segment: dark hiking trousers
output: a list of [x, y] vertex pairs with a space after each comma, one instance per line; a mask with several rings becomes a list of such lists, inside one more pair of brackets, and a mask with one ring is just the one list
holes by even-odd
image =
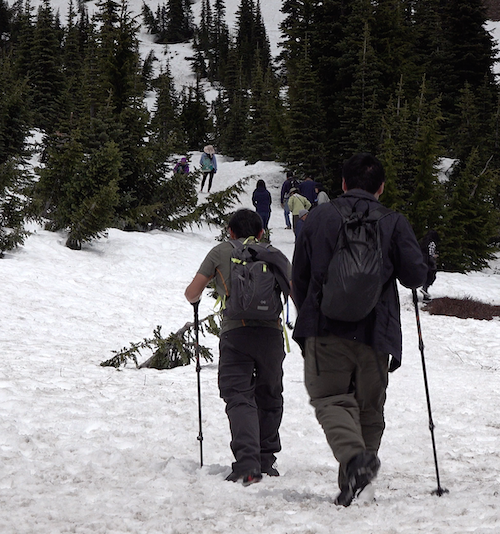
[[388, 378], [388, 355], [376, 352], [370, 347], [364, 344], [330, 335], [323, 337], [311, 337], [306, 339], [305, 350], [305, 384], [316, 413], [316, 417], [323, 428], [328, 442], [335, 457], [339, 462], [339, 486], [342, 487], [346, 481], [346, 468], [350, 459], [365, 450], [377, 453], [385, 426], [384, 417], [384, 408]]
[[229, 420], [232, 439], [231, 448], [236, 461], [232, 464], [233, 472], [240, 474], [256, 468], [264, 472], [276, 461], [275, 453], [281, 450], [279, 431], [283, 413], [282, 380], [283, 375], [282, 364], [285, 356], [283, 346], [283, 336], [281, 330], [265, 327], [242, 327], [227, 332], [221, 335], [220, 344], [219, 373], [218, 379], [220, 394], [226, 404], [226, 411]]
[[202, 182], [201, 186], [201, 190], [203, 190], [204, 185], [207, 178], [208, 177], [209, 177], [208, 188], [208, 192], [210, 192], [212, 185], [213, 177], [214, 179], [215, 170], [210, 170], [212, 171], [204, 171], [203, 174]]

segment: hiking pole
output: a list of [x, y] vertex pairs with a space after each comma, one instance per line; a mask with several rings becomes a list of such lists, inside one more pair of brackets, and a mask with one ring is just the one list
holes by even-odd
[[203, 467], [203, 444], [202, 421], [201, 398], [201, 388], [200, 375], [201, 369], [200, 360], [199, 337], [199, 313], [198, 315], [199, 303], [201, 301], [196, 301], [198, 302], [193, 303], [194, 313], [195, 339], [196, 368], [197, 376], [198, 400], [199, 433], [197, 438], [200, 444], [200, 467]]
[[432, 417], [430, 398], [425, 362], [424, 349], [424, 345], [422, 335], [418, 305], [418, 298], [416, 289], [412, 289], [413, 301], [415, 309], [416, 318], [419, 341], [419, 347], [421, 355], [423, 373], [429, 418], [429, 427], [431, 434], [434, 458], [437, 482], [437, 489], [431, 493], [440, 496], [449, 492], [447, 489], [441, 487], [439, 473], [437, 456], [434, 432], [434, 425]]

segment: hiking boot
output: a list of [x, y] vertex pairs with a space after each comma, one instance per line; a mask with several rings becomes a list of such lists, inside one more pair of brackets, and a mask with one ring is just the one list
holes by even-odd
[[431, 300], [431, 296], [428, 292], [427, 288], [423, 288], [423, 286], [420, 290], [423, 296], [423, 300], [426, 301], [427, 301]]
[[262, 479], [262, 474], [259, 469], [254, 469], [247, 473], [243, 476], [243, 483], [242, 481], [243, 486], [248, 486], [252, 484], [260, 482]]
[[277, 469], [277, 466], [276, 461], [274, 464], [266, 469], [264, 469], [261, 471], [271, 477], [276, 477], [280, 476], [280, 474]]
[[236, 482], [243, 477], [243, 474], [239, 474], [233, 471], [226, 477], [225, 481]]
[[367, 451], [358, 454], [351, 459], [347, 466], [347, 484], [341, 488], [341, 490], [334, 501], [336, 505], [340, 505], [345, 507], [349, 506], [354, 498], [360, 494], [363, 490], [376, 476], [380, 467], [380, 461], [375, 453]]

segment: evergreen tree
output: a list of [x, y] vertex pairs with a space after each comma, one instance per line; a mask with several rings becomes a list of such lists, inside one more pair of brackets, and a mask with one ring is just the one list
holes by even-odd
[[438, 164], [442, 150], [440, 144], [441, 137], [439, 133], [440, 129], [439, 124], [442, 119], [439, 98], [428, 102], [426, 85], [424, 79], [416, 106], [416, 125], [415, 160], [414, 179], [415, 187], [409, 201], [410, 206], [409, 213], [410, 221], [417, 236], [421, 238], [431, 229], [436, 229], [441, 226], [442, 212], [444, 201], [441, 185], [438, 180]]
[[209, 109], [202, 90], [198, 83], [195, 87], [188, 87], [184, 94], [179, 120], [183, 130], [187, 145], [191, 149], [197, 149], [207, 142], [209, 134], [212, 129], [212, 121], [209, 113]]
[[361, 46], [352, 85], [346, 93], [344, 108], [341, 118], [340, 140], [339, 144], [343, 148], [339, 156], [346, 159], [356, 152], [366, 152], [377, 153], [380, 140], [381, 111], [378, 102], [379, 96], [383, 89], [379, 81], [381, 75], [374, 66], [378, 64], [375, 53], [372, 47], [368, 23], [365, 24], [364, 38]]
[[229, 49], [230, 43], [229, 30], [225, 20], [226, 7], [225, 6], [224, 0], [215, 0], [214, 5], [214, 16], [213, 14], [214, 25], [212, 35], [210, 62], [210, 75], [217, 80], [223, 80], [225, 73], [225, 67], [228, 60]]
[[6, 162], [0, 163], [0, 258], [4, 256], [4, 252], [11, 250], [18, 246], [23, 244], [25, 239], [28, 234], [24, 227], [26, 190], [27, 182], [26, 176], [20, 168], [19, 161], [15, 158], [9, 158]]
[[253, 82], [249, 104], [249, 128], [245, 143], [245, 156], [249, 163], [254, 163], [260, 160], [267, 161], [275, 159], [275, 153], [273, 149], [273, 142], [271, 128], [271, 108], [272, 94], [268, 85], [269, 83], [270, 74], [268, 74], [265, 81], [261, 68], [260, 58], [257, 55], [254, 72], [252, 78]]
[[69, 201], [73, 203], [72, 208], [69, 212], [69, 219], [68, 223], [69, 233], [66, 245], [70, 248], [80, 250], [83, 242], [90, 241], [98, 237], [108, 229], [113, 223], [115, 216], [114, 210], [118, 203], [118, 185], [121, 163], [121, 156], [117, 146], [113, 142], [109, 142], [86, 158], [85, 164], [78, 172], [79, 181], [74, 180], [67, 184], [66, 192]]
[[382, 120], [383, 129], [380, 158], [384, 166], [386, 177], [383, 200], [385, 205], [408, 215], [409, 207], [409, 198], [414, 189], [414, 176], [413, 172], [416, 165], [414, 148], [415, 136], [415, 130], [412, 120], [410, 108], [405, 98], [402, 81], [397, 91], [389, 101]]
[[165, 159], [172, 153], [186, 151], [186, 146], [184, 140], [184, 133], [178, 118], [178, 112], [179, 105], [178, 98], [170, 71], [169, 65], [167, 65], [166, 70], [160, 74], [156, 81], [156, 90], [157, 94], [151, 121], [151, 135], [150, 139], [154, 146], [154, 150], [161, 153]]
[[121, 155], [115, 142], [108, 141], [92, 149], [79, 131], [75, 130], [70, 136], [53, 136], [49, 141], [46, 166], [40, 170], [40, 179], [35, 188], [35, 204], [33, 209], [40, 216], [48, 220], [48, 230], [69, 230], [67, 245], [71, 248], [80, 249], [82, 242], [95, 238], [110, 226], [115, 216], [115, 208], [118, 203], [117, 186], [121, 164]]
[[237, 21], [235, 45], [237, 53], [244, 76], [245, 86], [249, 88], [252, 82], [251, 78], [257, 56], [261, 64], [261, 68], [262, 72], [266, 72], [271, 65], [271, 60], [270, 47], [260, 9], [260, 4], [258, 0], [256, 4], [253, 0], [241, 0], [236, 15]]
[[477, 149], [473, 149], [465, 164], [456, 167], [447, 186], [448, 198], [444, 215], [445, 228], [440, 245], [440, 262], [445, 270], [464, 272], [472, 270], [479, 270], [487, 266], [487, 262], [493, 258], [495, 250], [493, 239], [498, 233], [498, 212], [493, 205], [493, 191], [498, 185], [498, 171], [488, 169], [488, 162], [483, 162], [479, 160]]
[[29, 0], [24, 5], [21, 1], [14, 5], [13, 12], [11, 42], [13, 48], [14, 66], [15, 72], [18, 78], [22, 78], [30, 76], [32, 71], [33, 57], [32, 53], [33, 47], [35, 27], [32, 7]]
[[[60, 116], [63, 121], [71, 127], [75, 122], [84, 109], [84, 97], [82, 81], [83, 77], [83, 67], [85, 59], [85, 48], [87, 37], [87, 27], [83, 23], [85, 20], [85, 7], [80, 14], [80, 24], [77, 20], [78, 16], [74, 9], [72, 0], [69, 6], [67, 27], [66, 25], [62, 53], [63, 75], [63, 90], [61, 96], [61, 105]], [[59, 124], [60, 129], [63, 124]]]
[[0, 0], [0, 53], [5, 53], [9, 48], [9, 43], [11, 36], [11, 24], [12, 14], [5, 0]]
[[48, 0], [44, 0], [38, 11], [33, 43], [31, 71], [29, 77], [32, 88], [32, 100], [37, 105], [34, 109], [35, 125], [40, 128], [49, 132], [54, 129], [59, 119], [60, 99], [63, 88], [63, 79], [61, 69], [61, 44], [58, 38], [58, 30], [55, 23], [53, 12]]
[[318, 81], [312, 70], [307, 52], [307, 47], [305, 47], [303, 60], [299, 65], [299, 74], [293, 82], [294, 87], [290, 93], [289, 112], [290, 129], [289, 136], [289, 150], [287, 156], [290, 168], [300, 175], [323, 179], [326, 174], [326, 166], [324, 146], [325, 132], [323, 120], [324, 116], [319, 96]]
[[191, 39], [194, 35], [194, 31], [192, 22], [191, 5], [189, 0], [168, 0], [167, 10], [166, 31], [167, 39], [161, 42], [176, 43], [185, 42]]
[[31, 118], [29, 110], [29, 88], [26, 80], [16, 78], [14, 67], [9, 59], [0, 57], [0, 165], [4, 164], [11, 158], [22, 155]]
[[153, 13], [150, 7], [143, 1], [141, 13], [144, 23], [150, 34], [156, 35], [160, 33], [159, 22]]
[[141, 84], [140, 69], [140, 61], [137, 35], [139, 28], [132, 16], [126, 0], [121, 0], [121, 5], [112, 0], [104, 0], [96, 5], [100, 8], [95, 18], [101, 25], [98, 35], [98, 73], [102, 95], [101, 100], [106, 101], [109, 95], [109, 101], [116, 113], [121, 113], [135, 98], [142, 97], [144, 88]]
[[227, 65], [225, 86], [215, 103], [216, 129], [217, 144], [222, 152], [234, 158], [243, 158], [245, 153], [244, 149], [246, 137], [248, 130], [247, 126], [248, 108], [248, 97], [244, 77], [243, 69], [235, 48], [231, 48]]

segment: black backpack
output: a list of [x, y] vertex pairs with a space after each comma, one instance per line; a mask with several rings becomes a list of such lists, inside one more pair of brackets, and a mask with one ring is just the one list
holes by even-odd
[[[381, 218], [391, 213], [390, 209], [380, 206], [370, 212], [369, 203], [360, 198], [353, 206], [338, 203], [333, 199], [331, 203], [343, 218], [337, 242], [322, 289], [321, 310], [324, 315], [330, 319], [353, 322], [359, 321], [367, 316], [373, 310], [379, 299], [382, 289], [382, 269], [383, 261], [378, 224]], [[359, 209], [363, 206], [367, 207], [363, 210]]]
[[231, 257], [231, 288], [230, 295], [226, 302], [225, 316], [231, 319], [262, 320], [274, 320], [278, 318], [283, 306], [281, 299], [281, 293], [288, 297], [290, 290], [288, 270], [288, 260], [279, 250], [271, 249], [269, 245], [253, 242], [242, 242], [238, 240], [229, 240], [234, 248]]

